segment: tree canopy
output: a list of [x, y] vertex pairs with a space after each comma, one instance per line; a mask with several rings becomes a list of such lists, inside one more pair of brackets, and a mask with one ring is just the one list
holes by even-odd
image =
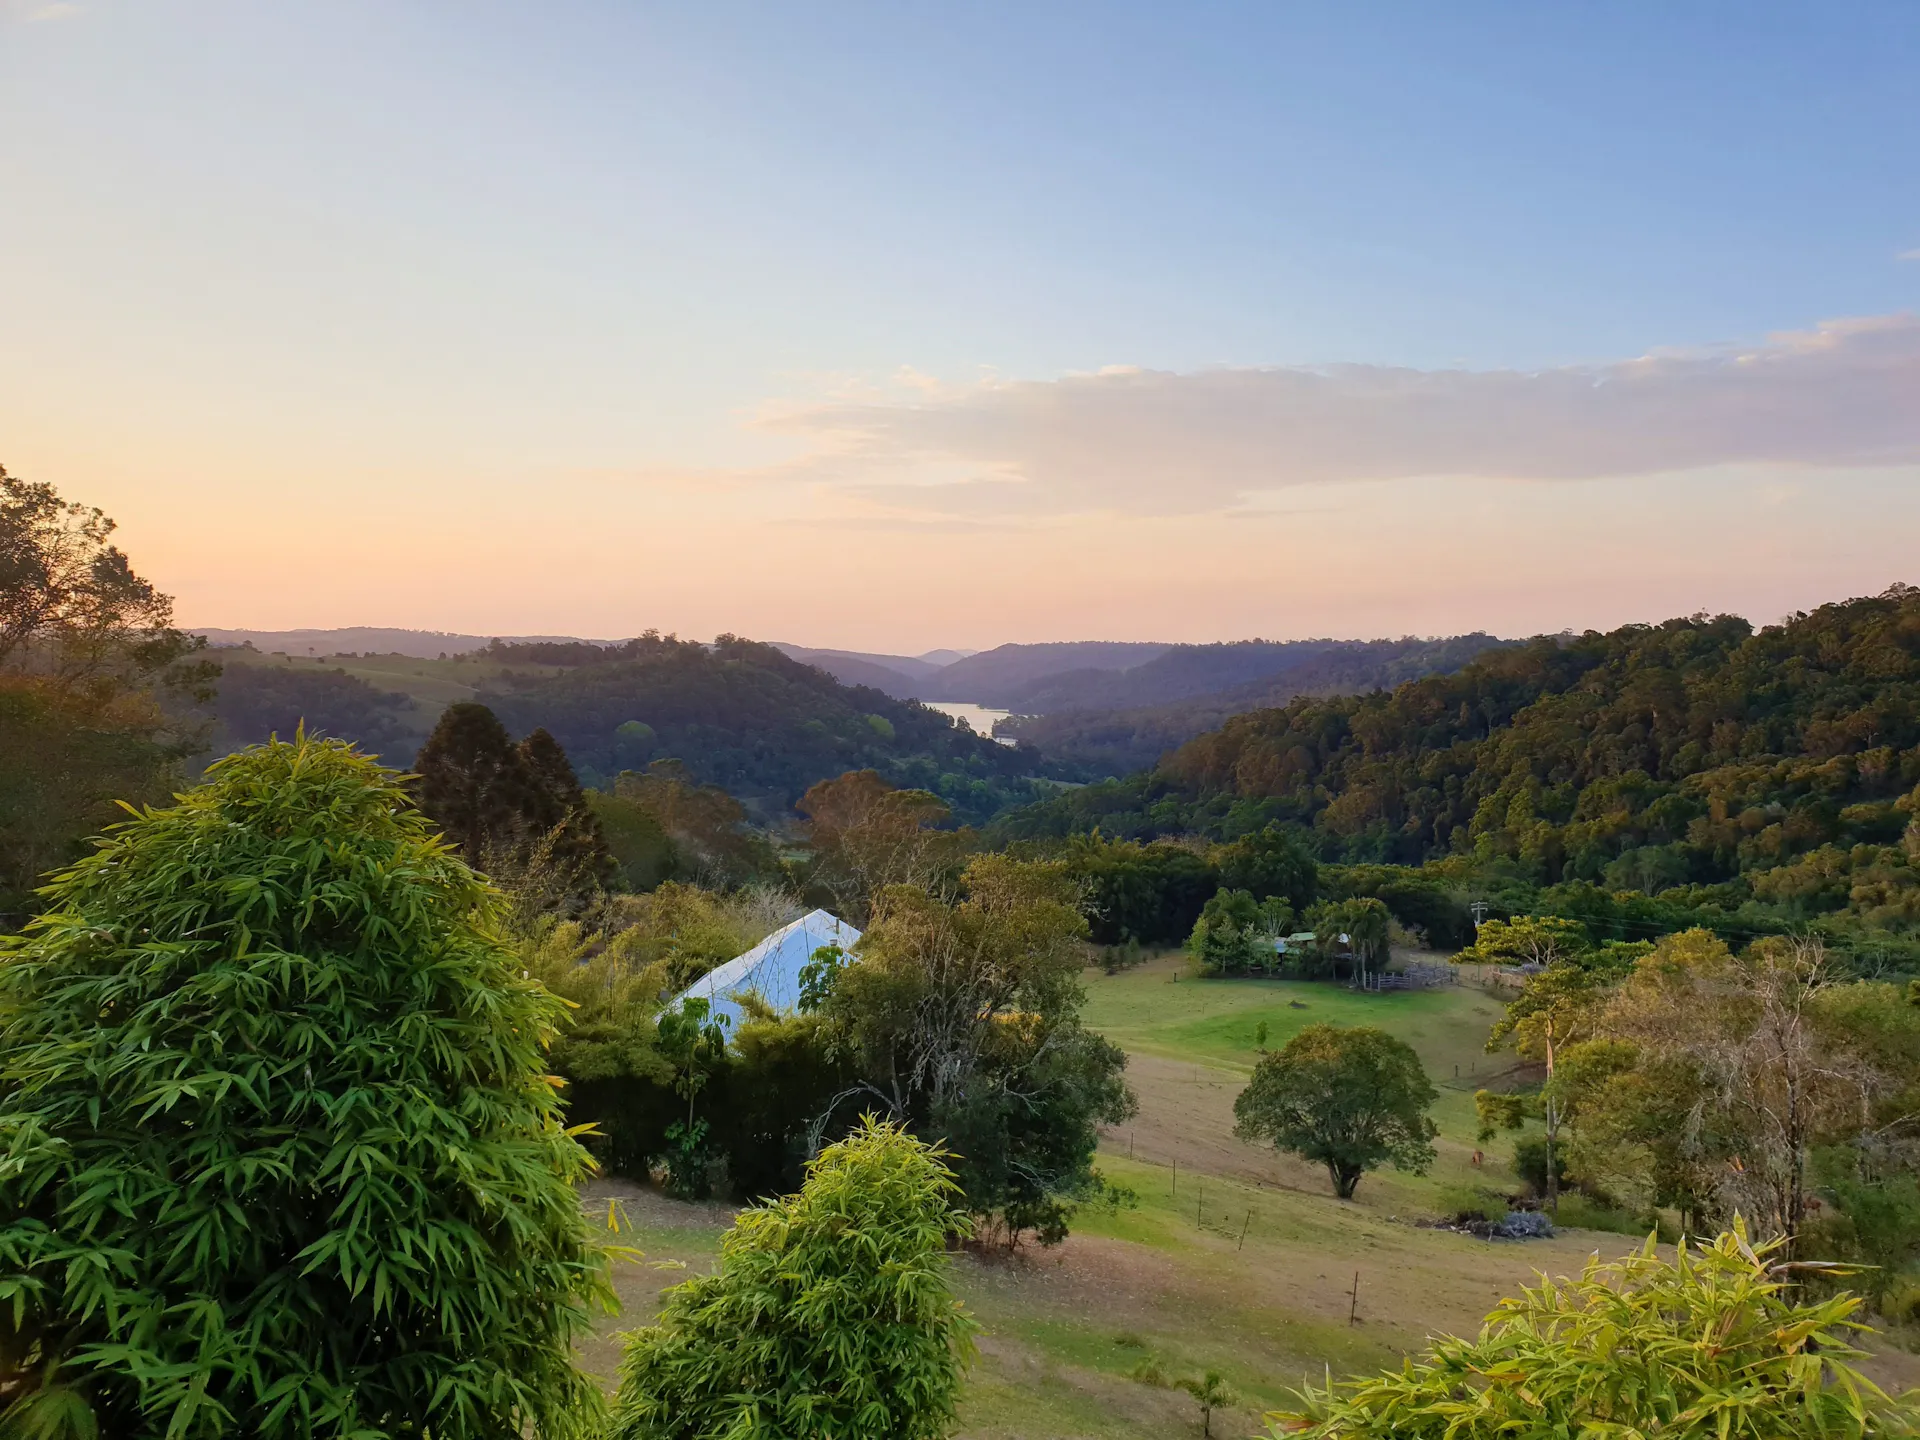
[[1264, 1055], [1235, 1104], [1236, 1131], [1243, 1139], [1270, 1143], [1326, 1167], [1337, 1196], [1349, 1200], [1366, 1172], [1388, 1162], [1398, 1169], [1422, 1172], [1434, 1161], [1437, 1127], [1426, 1113], [1438, 1097], [1416, 1054], [1405, 1043], [1377, 1028], [1317, 1024], [1301, 1030], [1281, 1049]]
[[956, 1151], [955, 1164], [969, 1208], [986, 1222], [1002, 1226], [1010, 1243], [1030, 1229], [1046, 1244], [1064, 1237], [1070, 1207], [1100, 1188], [1092, 1166], [1100, 1124], [1120, 1123], [1134, 1111], [1134, 1098], [1124, 1081], [1125, 1053], [1080, 1023], [1085, 924], [1061, 867], [985, 855], [972, 861], [961, 878], [963, 896], [953, 902], [906, 885], [884, 890], [859, 948], [860, 963], [838, 969], [820, 1010], [856, 1058], [862, 1093], [922, 1134], [945, 1137]]
[[1483, 654], [1454, 673], [1413, 680], [1391, 691], [1309, 698], [1235, 717], [1169, 755], [1153, 773], [1079, 789], [998, 822], [1009, 837], [1091, 831], [1140, 839], [1191, 832], [1228, 838], [1276, 821], [1295, 828], [1327, 862], [1469, 863], [1540, 886], [1575, 885], [1631, 892], [1777, 929], [1828, 919], [1865, 929], [1920, 933], [1920, 592], [1899, 585], [1880, 595], [1831, 604], [1757, 630], [1738, 617], [1694, 617], [1571, 636], [1549, 636]]
[[0, 987], [0, 1393], [15, 1406], [6, 1419], [53, 1434], [143, 1437], [585, 1434], [596, 1392], [572, 1364], [570, 1344], [610, 1291], [573, 1191], [589, 1160], [565, 1128], [544, 1059], [563, 1006], [524, 973], [491, 924], [497, 899], [432, 833], [393, 775], [338, 743], [300, 739], [230, 756], [174, 807], [139, 812], [51, 886], [46, 912], [4, 947]]
[[198, 743], [194, 725], [179, 718], [187, 703], [206, 697], [219, 668], [195, 657], [201, 643], [173, 626], [171, 599], [135, 572], [127, 556], [110, 542], [115, 523], [98, 509], [66, 500], [49, 484], [12, 477], [0, 466], [0, 930], [25, 920], [31, 889], [42, 872], [78, 857], [81, 841], [113, 817], [115, 800], [162, 801], [179, 777], [179, 763]]

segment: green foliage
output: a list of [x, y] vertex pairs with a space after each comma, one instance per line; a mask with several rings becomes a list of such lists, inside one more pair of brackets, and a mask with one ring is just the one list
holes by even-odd
[[589, 1160], [563, 1126], [544, 1060], [562, 1005], [523, 973], [494, 927], [497, 898], [434, 838], [393, 775], [336, 743], [299, 739], [228, 757], [174, 808], [140, 812], [49, 888], [47, 912], [5, 948], [0, 980], [0, 1388], [40, 1422], [65, 1413], [69, 1432], [135, 1437], [585, 1434], [597, 1394], [571, 1363], [571, 1343], [611, 1293], [574, 1196]]
[[1159, 843], [1149, 845], [1104, 839], [1098, 833], [1073, 839], [1062, 854], [1067, 873], [1081, 890], [1093, 941], [1110, 946], [1134, 940], [1144, 944], [1177, 944], [1188, 937], [1208, 899], [1220, 888], [1217, 869], [1202, 855], [1180, 845]]
[[564, 752], [549, 733], [539, 728], [516, 746], [490, 710], [472, 701], [449, 705], [415, 761], [418, 804], [469, 862], [482, 869], [516, 896], [523, 926], [536, 915], [553, 911], [580, 912], [617, 878], [620, 870]]
[[[1000, 822], [1004, 834], [1030, 836], [1092, 830], [1135, 838], [1197, 833], [1229, 838], [1277, 821], [1308, 835], [1321, 858], [1357, 864], [1455, 864], [1454, 879], [1580, 889], [1534, 910], [1608, 912], [1628, 929], [1593, 932], [1637, 939], [1717, 921], [1730, 938], [1818, 926], [1869, 955], [1888, 932], [1920, 941], [1920, 811], [1920, 591], [1898, 585], [1881, 595], [1829, 605], [1757, 631], [1736, 617], [1679, 619], [1492, 650], [1454, 674], [1415, 680], [1394, 690], [1294, 699], [1289, 705], [1236, 716], [1167, 757], [1152, 774], [1080, 789]], [[1621, 886], [1639, 887], [1638, 906], [1619, 906], [1612, 897]], [[1900, 966], [1920, 965], [1920, 947], [1895, 946]]]
[[795, 807], [806, 817], [811, 858], [806, 885], [853, 925], [864, 927], [878, 895], [890, 886], [904, 886], [928, 892], [951, 892], [970, 845], [969, 836], [940, 828], [951, 813], [941, 798], [925, 790], [895, 788], [873, 769], [850, 772], [811, 786]]
[[1664, 1440], [1864, 1440], [1916, 1434], [1920, 1410], [1890, 1399], [1849, 1364], [1866, 1354], [1852, 1342], [1866, 1329], [1851, 1318], [1861, 1303], [1852, 1295], [1803, 1300], [1777, 1264], [1777, 1246], [1751, 1246], [1738, 1224], [1734, 1231], [1666, 1260], [1650, 1239], [1642, 1250], [1610, 1265], [1592, 1259], [1579, 1280], [1548, 1280], [1501, 1304], [1475, 1340], [1443, 1339], [1398, 1371], [1303, 1393], [1300, 1410], [1275, 1416], [1271, 1435], [1337, 1440], [1552, 1440], [1567, 1436], [1660, 1437]]
[[1350, 1200], [1363, 1174], [1385, 1162], [1401, 1170], [1423, 1172], [1432, 1162], [1437, 1128], [1427, 1113], [1438, 1096], [1414, 1051], [1403, 1042], [1374, 1027], [1343, 1028], [1318, 1023], [1299, 1032], [1281, 1050], [1264, 1055], [1235, 1103], [1236, 1133], [1248, 1141], [1269, 1143], [1326, 1167], [1337, 1196]]
[[1389, 954], [1390, 914], [1383, 902], [1370, 896], [1324, 902], [1310, 910], [1305, 918], [1308, 926], [1318, 936], [1323, 952], [1332, 953], [1343, 943], [1351, 953], [1356, 967], [1362, 971], [1376, 971], [1384, 967]]
[[155, 803], [165, 801], [179, 780], [183, 748], [169, 734], [167, 722], [156, 706], [131, 696], [104, 710], [87, 698], [69, 695], [35, 678], [0, 674], [0, 857], [0, 932], [23, 924], [34, 907], [33, 887], [43, 873], [79, 857], [84, 839], [114, 819], [117, 801]]
[[1311, 854], [1290, 834], [1276, 825], [1213, 849], [1208, 857], [1218, 870], [1222, 888], [1246, 890], [1258, 901], [1277, 897], [1285, 900], [1296, 912], [1303, 912], [1317, 899], [1319, 888], [1318, 868]]
[[1584, 927], [1573, 921], [1553, 916], [1529, 916], [1516, 916], [1512, 920], [1490, 919], [1480, 926], [1473, 944], [1462, 948], [1455, 959], [1464, 963], [1549, 966], [1572, 958], [1591, 948], [1591, 940]]
[[[1121, 672], [1078, 670], [1035, 687], [1039, 694], [1008, 693], [984, 703], [1046, 713], [1021, 715], [1005, 728], [1088, 778], [1147, 770], [1184, 743], [1217, 728], [1232, 715], [1281, 705], [1298, 695], [1363, 694], [1430, 674], [1455, 670], [1482, 652], [1505, 643], [1483, 633], [1436, 640], [1255, 642], [1170, 647], [1160, 656]], [[1108, 833], [1132, 833], [1108, 824]]]
[[0, 930], [15, 928], [32, 909], [31, 889], [43, 872], [79, 857], [84, 839], [114, 817], [116, 801], [164, 801], [179, 778], [181, 760], [198, 748], [199, 737], [184, 705], [208, 697], [219, 668], [195, 657], [204, 644], [173, 626], [171, 600], [139, 576], [110, 538], [115, 524], [98, 509], [66, 501], [47, 483], [23, 481], [0, 468]]
[[861, 1435], [936, 1440], [952, 1427], [962, 1365], [970, 1356], [972, 1323], [951, 1296], [943, 1251], [948, 1235], [967, 1231], [945, 1155], [894, 1127], [869, 1121], [812, 1163], [801, 1193], [743, 1212], [722, 1242], [718, 1270], [668, 1291], [658, 1323], [631, 1336], [623, 1363], [611, 1440], [848, 1440]]
[[1826, 1148], [1816, 1153], [1813, 1168], [1814, 1184], [1834, 1211], [1815, 1226], [1814, 1244], [1823, 1252], [1866, 1267], [1858, 1283], [1878, 1306], [1902, 1283], [1903, 1274], [1920, 1258], [1920, 1180], [1882, 1146], [1857, 1145]]
[[[1515, 1033], [1546, 1040], [1545, 1020], [1557, 1014], [1560, 1064], [1544, 1098], [1575, 1121], [1567, 1167], [1585, 1184], [1635, 1210], [1673, 1204], [1696, 1222], [1745, 1214], [1767, 1233], [1796, 1238], [1807, 1216], [1808, 1158], [1816, 1147], [1858, 1144], [1884, 1153], [1876, 1163], [1911, 1168], [1892, 1139], [1903, 1134], [1920, 1081], [1920, 1031], [1890, 985], [1838, 981], [1818, 944], [1765, 939], [1736, 954], [1712, 935], [1695, 931], [1665, 938], [1620, 980], [1597, 992], [1576, 985], [1568, 1003], [1529, 1017]], [[1583, 972], [1565, 964], [1536, 977], [1536, 983]]]
[[1272, 970], [1279, 957], [1266, 934], [1262, 907], [1248, 891], [1221, 889], [1207, 902], [1185, 946], [1204, 974], [1212, 976]]
[[1394, 920], [1409, 931], [1422, 933], [1432, 947], [1451, 950], [1473, 942], [1474, 925], [1460, 879], [1402, 866], [1369, 864], [1319, 867], [1320, 884], [1328, 898], [1339, 899], [1369, 896], [1381, 900]]
[[969, 1208], [1013, 1243], [1029, 1229], [1046, 1244], [1064, 1237], [1071, 1207], [1102, 1192], [1092, 1164], [1101, 1125], [1121, 1123], [1133, 1113], [1134, 1100], [1123, 1079], [1126, 1055], [1080, 1022], [1085, 927], [1065, 867], [987, 856], [974, 859], [962, 876], [965, 896], [955, 904], [906, 886], [884, 891], [859, 948], [860, 962], [840, 970], [822, 1011], [862, 1077], [864, 1093], [921, 1134], [942, 1136], [956, 1151], [955, 1164]]
[[728, 1035], [716, 1036], [709, 1018], [682, 1008], [662, 1014], [663, 1004], [713, 966], [735, 956], [796, 915], [789, 897], [749, 889], [720, 895], [670, 881], [647, 895], [612, 897], [597, 914], [594, 930], [576, 921], [547, 924], [519, 945], [523, 967], [572, 1004], [552, 1053], [552, 1070], [566, 1081], [569, 1118], [595, 1127], [589, 1141], [608, 1170], [643, 1179], [663, 1165], [670, 1185], [682, 1193], [705, 1194], [724, 1179], [737, 1195], [757, 1195], [795, 1186], [811, 1146], [809, 1124], [853, 1081], [817, 1017], [751, 1014]]
[[[1550, 1186], [1548, 1174], [1549, 1146], [1547, 1139], [1540, 1135], [1524, 1135], [1514, 1142], [1512, 1160], [1514, 1172], [1532, 1195], [1539, 1198], [1558, 1193], [1567, 1185], [1569, 1178], [1564, 1150], [1555, 1149], [1552, 1159], [1558, 1171]], [[1575, 1223], [1563, 1213], [1556, 1212], [1556, 1218], [1563, 1223]]]
[[1203, 1424], [1203, 1436], [1211, 1436], [1211, 1418], [1214, 1410], [1232, 1407], [1240, 1403], [1239, 1395], [1218, 1370], [1208, 1369], [1202, 1376], [1182, 1379], [1177, 1384], [1194, 1398], [1200, 1408]]
[[655, 1024], [658, 1050], [672, 1068], [671, 1087], [687, 1104], [685, 1119], [676, 1118], [665, 1133], [668, 1190], [685, 1198], [704, 1199], [710, 1192], [710, 1168], [712, 1159], [706, 1147], [707, 1121], [695, 1117], [694, 1103], [726, 1055], [725, 1018], [712, 1016], [708, 999], [691, 997], [682, 1000], [680, 1008], [663, 1013]]
[[418, 805], [468, 862], [480, 868], [523, 850], [545, 808], [536, 783], [495, 714], [483, 704], [461, 702], [448, 706], [416, 759]]
[[724, 888], [786, 880], [780, 860], [767, 836], [749, 823], [746, 808], [720, 787], [695, 784], [683, 764], [673, 760], [657, 760], [641, 771], [624, 771], [613, 780], [610, 790], [593, 791], [588, 800], [604, 831], [627, 890], [648, 891], [670, 880]]

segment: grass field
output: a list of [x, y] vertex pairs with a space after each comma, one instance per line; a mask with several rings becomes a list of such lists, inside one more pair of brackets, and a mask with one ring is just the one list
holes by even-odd
[[[982, 1326], [979, 1359], [968, 1379], [960, 1435], [976, 1440], [1199, 1436], [1198, 1412], [1185, 1393], [1131, 1378], [1147, 1360], [1170, 1378], [1219, 1368], [1247, 1402], [1214, 1422], [1215, 1436], [1244, 1436], [1301, 1381], [1389, 1365], [1437, 1332], [1473, 1332], [1488, 1309], [1540, 1272], [1573, 1273], [1595, 1251], [1613, 1257], [1636, 1242], [1621, 1234], [1566, 1229], [1553, 1241], [1491, 1243], [1420, 1224], [1466, 1190], [1511, 1188], [1504, 1144], [1474, 1168], [1472, 1087], [1512, 1062], [1482, 1050], [1500, 1001], [1473, 988], [1368, 996], [1326, 984], [1195, 980], [1174, 957], [1162, 957], [1121, 976], [1087, 975], [1087, 1019], [1127, 1049], [1141, 1116], [1103, 1139], [1100, 1168], [1139, 1197], [1130, 1208], [1082, 1212], [1069, 1239], [1055, 1250], [957, 1257], [955, 1286]], [[1257, 1059], [1256, 1026], [1266, 1020], [1270, 1047], [1316, 1021], [1379, 1025], [1414, 1046], [1439, 1088], [1440, 1158], [1429, 1177], [1374, 1173], [1351, 1203], [1334, 1200], [1325, 1173], [1233, 1138], [1231, 1104]], [[648, 1320], [662, 1288], [712, 1263], [728, 1211], [680, 1204], [627, 1185], [598, 1185], [587, 1200], [603, 1213], [608, 1194], [620, 1194], [646, 1259], [618, 1276], [626, 1311], [582, 1357], [609, 1380], [618, 1357], [613, 1332]], [[1920, 1385], [1920, 1358], [1894, 1353], [1873, 1367], [1884, 1384]]]

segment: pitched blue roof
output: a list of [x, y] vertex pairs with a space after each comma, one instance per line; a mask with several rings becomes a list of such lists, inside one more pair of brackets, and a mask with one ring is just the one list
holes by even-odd
[[734, 997], [751, 990], [778, 1011], [788, 1012], [796, 1008], [799, 996], [799, 973], [819, 947], [835, 945], [850, 952], [862, 933], [824, 910], [817, 909], [774, 932], [741, 955], [706, 974], [669, 1003], [669, 1009], [677, 1009], [682, 999], [707, 998], [714, 1016], [727, 1016], [736, 1028], [744, 1017]]

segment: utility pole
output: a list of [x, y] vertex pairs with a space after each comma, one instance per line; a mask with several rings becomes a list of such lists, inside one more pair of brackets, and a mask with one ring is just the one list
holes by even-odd
[[1472, 902], [1469, 907], [1472, 913], [1476, 930], [1483, 924], [1488, 908], [1488, 902], [1477, 900]]

